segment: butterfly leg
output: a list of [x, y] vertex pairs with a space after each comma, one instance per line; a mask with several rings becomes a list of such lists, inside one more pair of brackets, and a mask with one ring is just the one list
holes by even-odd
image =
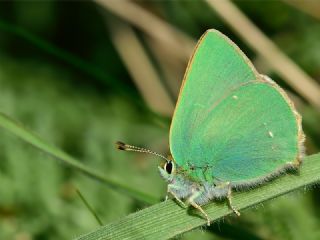
[[199, 197], [199, 196], [203, 194], [203, 191], [198, 191], [194, 192], [188, 199], [187, 202], [195, 208], [197, 209], [203, 214], [207, 221], [207, 226], [210, 226], [210, 220], [208, 214], [202, 209], [200, 205], [197, 204], [194, 200]]
[[240, 216], [240, 212], [232, 205], [232, 201], [231, 194], [232, 192], [230, 183], [228, 183], [228, 190], [227, 199], [229, 207], [231, 208], [234, 213], [238, 216]]
[[227, 202], [230, 209], [238, 216], [240, 216], [240, 214], [232, 204], [232, 197], [231, 199], [232, 194], [232, 190], [230, 182], [221, 182], [214, 188], [215, 192], [214, 196], [215, 195], [218, 198], [227, 198]]
[[165, 200], [165, 202], [168, 198], [170, 193], [176, 200], [177, 200], [179, 204], [183, 206], [185, 208], [187, 207], [185, 203], [171, 190], [174, 189], [179, 189], [178, 187], [170, 184], [168, 184], [167, 189], [167, 194]]

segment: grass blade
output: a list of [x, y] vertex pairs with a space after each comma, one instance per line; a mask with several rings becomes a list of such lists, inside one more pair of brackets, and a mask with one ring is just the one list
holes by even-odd
[[78, 189], [76, 189], [76, 191], [78, 195], [86, 207], [90, 212], [96, 220], [99, 225], [102, 226], [103, 226], [103, 224], [101, 220], [98, 216], [97, 214], [93, 208], [89, 203]]
[[111, 187], [124, 193], [140, 201], [149, 204], [157, 203], [157, 199], [149, 195], [131, 188], [110, 178], [105, 175], [87, 167], [79, 161], [67, 154], [58, 148], [54, 146], [49, 144], [34, 133], [27, 129], [19, 123], [2, 113], [0, 113], [0, 126], [37, 148], [60, 160], [64, 163], [71, 167], [80, 171], [91, 177], [104, 183]]
[[[179, 205], [172, 201], [167, 201], [155, 205], [135, 213], [129, 215], [119, 220], [102, 227], [97, 230], [77, 238], [77, 240], [94, 240], [111, 239], [115, 240], [120, 239], [168, 239], [188, 231], [205, 224], [206, 222], [196, 210], [188, 211], [180, 207]], [[268, 184], [246, 192], [239, 192], [234, 194], [233, 203], [237, 209], [242, 210], [303, 187], [309, 186], [320, 182], [320, 153], [306, 157], [298, 175], [292, 174], [288, 174], [278, 178]], [[226, 202], [219, 203], [215, 202], [205, 205], [205, 210], [213, 221], [232, 214], [231, 210], [227, 206]]]

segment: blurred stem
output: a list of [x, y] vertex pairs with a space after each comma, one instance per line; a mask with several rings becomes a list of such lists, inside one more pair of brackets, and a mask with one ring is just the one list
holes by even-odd
[[131, 27], [125, 23], [109, 18], [107, 22], [111, 35], [112, 41], [121, 58], [128, 70], [145, 101], [152, 110], [166, 116], [171, 116], [174, 109], [174, 104], [163, 85], [159, 76], [155, 68], [148, 57], [146, 51]]
[[295, 8], [300, 11], [301, 11], [318, 20], [320, 20], [320, 4], [319, 0], [309, 0], [305, 1], [297, 0], [282, 0], [282, 1], [291, 6]]
[[172, 99], [177, 100], [177, 95], [178, 97], [181, 81], [177, 81], [183, 78], [186, 62], [176, 61], [176, 59], [171, 58], [169, 52], [172, 50], [167, 48], [164, 44], [149, 37], [145, 36], [145, 40], [155, 60], [158, 64], [157, 65], [166, 83], [168, 91]]
[[189, 58], [196, 43], [193, 39], [186, 35], [178, 29], [173, 26], [169, 24], [165, 21], [155, 16], [132, 1], [124, 0], [93, 0], [97, 3], [109, 11], [133, 25], [141, 29], [153, 38], [158, 40], [163, 43], [167, 48], [172, 50], [172, 58], [178, 58], [183, 61]]
[[76, 191], [78, 195], [87, 208], [91, 213], [94, 217], [100, 226], [103, 226], [103, 224], [101, 220], [100, 219], [97, 214], [88, 202], [82, 194], [77, 188]]
[[245, 15], [229, 0], [219, 1], [221, 0], [207, 0], [208, 3], [227, 24], [250, 46], [258, 53], [265, 58], [275, 71], [292, 87], [319, 110], [320, 110], [320, 87], [318, 83], [304, 72], [303, 70], [288, 57]]
[[[111, 239], [115, 240], [126, 239], [169, 239], [203, 225], [207, 222], [199, 212], [194, 209], [188, 211], [175, 202], [171, 200], [163, 202], [129, 215], [123, 218], [77, 238], [79, 240]], [[304, 158], [304, 162], [299, 170], [299, 174], [287, 174], [272, 181], [249, 191], [241, 192], [235, 192], [233, 195], [233, 204], [239, 210], [243, 210], [250, 207], [257, 206], [266, 201], [277, 197], [298, 189], [304, 188], [320, 182], [320, 153]], [[210, 203], [203, 208], [213, 222], [229, 215], [233, 215], [232, 210], [229, 209], [225, 200], [223, 203], [215, 202]]]
[[[183, 78], [184, 68], [181, 72], [181, 67], [185, 68], [187, 61], [192, 53], [193, 49], [196, 44], [196, 41], [181, 31], [173, 25], [170, 24], [132, 1], [122, 0], [93, 0], [97, 3], [125, 22], [144, 31], [147, 41], [147, 42], [151, 49], [153, 54], [160, 63], [160, 67], [164, 73], [166, 84], [170, 89], [169, 93], [173, 95], [175, 100], [177, 96], [180, 88], [181, 79]], [[117, 24], [113, 28], [118, 29]]]
[[2, 113], [0, 113], [0, 126], [9, 131], [18, 137], [37, 148], [47, 153], [57, 159], [60, 160], [68, 166], [72, 168], [80, 171], [89, 176], [106, 184], [110, 187], [117, 190], [122, 192], [138, 200], [147, 204], [153, 204], [159, 201], [157, 199], [147, 194], [134, 189], [105, 176], [107, 175], [98, 172], [86, 166], [79, 161], [64, 152], [58, 148], [50, 144], [43, 140], [32, 131], [28, 130], [19, 123]]
[[103, 83], [107, 83], [115, 89], [116, 89], [120, 92], [125, 92], [127, 88], [126, 85], [122, 84], [121, 81], [118, 81], [101, 69], [97, 67], [89, 62], [85, 61], [78, 57], [60, 48], [28, 31], [13, 24], [8, 23], [0, 18], [0, 30], [8, 32], [26, 40], [40, 49], [57, 58], [63, 61], [93, 77]]

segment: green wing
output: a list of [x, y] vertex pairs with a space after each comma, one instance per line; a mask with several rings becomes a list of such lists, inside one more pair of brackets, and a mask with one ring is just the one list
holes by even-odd
[[298, 163], [300, 151], [299, 142], [303, 137], [300, 125], [300, 120], [291, 103], [284, 93], [274, 82], [263, 79], [256, 71], [248, 59], [234, 43], [219, 32], [214, 30], [209, 30], [203, 35], [198, 44], [194, 54], [189, 63], [173, 118], [170, 133], [170, 149], [177, 166], [188, 172], [194, 180], [205, 181], [216, 178], [223, 181], [238, 182], [254, 181], [272, 174], [290, 164]]

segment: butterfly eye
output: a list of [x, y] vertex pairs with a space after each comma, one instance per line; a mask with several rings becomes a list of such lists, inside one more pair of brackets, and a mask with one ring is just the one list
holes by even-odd
[[172, 161], [168, 161], [164, 166], [164, 168], [168, 174], [171, 174], [173, 169], [173, 165]]

